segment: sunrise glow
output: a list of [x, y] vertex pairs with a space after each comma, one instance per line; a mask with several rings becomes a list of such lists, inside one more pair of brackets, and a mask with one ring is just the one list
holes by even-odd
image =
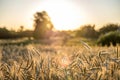
[[48, 14], [50, 17], [53, 24], [55, 28], [55, 29], [60, 30], [67, 30], [71, 29], [71, 30], [76, 28], [77, 27], [82, 24], [84, 24], [85, 20], [84, 21], [85, 17], [85, 14], [83, 10], [79, 8], [78, 7], [78, 6], [74, 4], [70, 1], [50, 1], [44, 2], [43, 0], [43, 2], [38, 8], [38, 10], [42, 10], [40, 11], [45, 10], [47, 13], [48, 11]]
[[1, 4], [0, 11], [1, 11], [0, 16], [0, 27], [4, 27], [5, 26], [9, 29], [18, 29], [21, 25], [24, 26], [25, 29], [29, 29], [33, 30], [34, 29], [33, 24], [34, 26], [34, 17], [33, 15], [37, 12], [46, 11], [51, 19], [52, 22], [56, 30], [71, 30], [76, 29], [82, 25], [89, 24], [95, 24], [98, 28], [100, 24], [101, 26], [107, 23], [120, 23], [120, 15], [119, 4], [120, 2], [117, 0], [34, 0], [11, 0], [13, 1], [7, 0], [0, 0], [0, 6]]

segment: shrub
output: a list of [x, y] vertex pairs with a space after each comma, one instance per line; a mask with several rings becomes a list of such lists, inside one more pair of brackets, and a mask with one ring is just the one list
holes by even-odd
[[99, 30], [99, 34], [105, 34], [109, 32], [118, 30], [120, 27], [120, 25], [118, 24], [108, 24], [106, 25], [105, 25], [101, 28]]
[[106, 46], [110, 46], [111, 42], [113, 46], [116, 46], [116, 44], [120, 44], [120, 32], [118, 31], [113, 31], [115, 32], [110, 32], [103, 35], [99, 37], [98, 42], [98, 44], [101, 44], [103, 46], [108, 45]]
[[78, 37], [82, 37], [87, 38], [96, 39], [98, 37], [98, 33], [95, 29], [95, 25], [83, 25], [85, 26], [81, 26], [80, 29], [79, 28], [76, 32], [76, 36]]

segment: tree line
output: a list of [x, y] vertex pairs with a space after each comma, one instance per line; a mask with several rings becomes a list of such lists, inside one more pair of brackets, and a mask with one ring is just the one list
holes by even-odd
[[114, 24], [110, 23], [112, 24], [107, 24], [102, 27], [101, 28], [97, 30], [95, 29], [95, 25], [85, 25], [81, 27], [79, 27], [81, 28], [75, 31], [76, 33], [76, 37], [81, 37], [93, 39], [96, 39], [98, 44], [104, 46], [106, 45], [109, 46], [112, 44], [113, 46], [117, 46], [115, 45], [120, 44], [120, 25], [118, 24]]
[[8, 30], [6, 27], [0, 28], [0, 39], [10, 39], [21, 38], [28, 37], [30, 40], [30, 38], [39, 39], [47, 38], [51, 35], [53, 31], [52, 32], [53, 26], [53, 25], [51, 21], [49, 16], [48, 15], [46, 11], [41, 11], [43, 12], [36, 12], [34, 15], [34, 30], [27, 30], [23, 31], [24, 26], [20, 26], [20, 29], [17, 31], [12, 30]]
[[[20, 26], [20, 28], [17, 32], [13, 30], [9, 30], [4, 27], [5, 28], [0, 28], [0, 39], [10, 39], [21, 38], [28, 37], [29, 39], [34, 38], [36, 40], [43, 39], [47, 38], [47, 39], [54, 35], [56, 33], [52, 30], [54, 30], [54, 25], [53, 25], [51, 20], [49, 16], [46, 11], [41, 11], [43, 12], [36, 12], [34, 15], [34, 30], [23, 30], [24, 26]], [[103, 45], [103, 46], [107, 44], [109, 46], [111, 42], [114, 45], [116, 45], [116, 43], [120, 43], [120, 26], [119, 24], [115, 24], [109, 23], [111, 24], [107, 24], [102, 27], [101, 28], [97, 30], [95, 28], [97, 27], [94, 25], [87, 25], [79, 26], [81, 27], [76, 30], [69, 32], [70, 31], [64, 31], [64, 33], [68, 33], [68, 32], [71, 34], [69, 35], [74, 34], [74, 37], [82, 37], [91, 39], [95, 39], [98, 40], [98, 43]], [[62, 32], [59, 33], [62, 34]]]
[[120, 25], [119, 24], [115, 24], [109, 23], [111, 24], [107, 24], [100, 28], [101, 29], [96, 30], [95, 27], [97, 26], [93, 25], [86, 25], [82, 26], [74, 32], [76, 32], [76, 37], [82, 37], [94, 39], [98, 38], [102, 35], [106, 34], [110, 32], [116, 31], [120, 31]]

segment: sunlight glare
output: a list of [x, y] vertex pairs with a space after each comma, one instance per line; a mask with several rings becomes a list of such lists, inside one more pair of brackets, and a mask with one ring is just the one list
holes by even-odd
[[76, 29], [76, 27], [78, 27], [82, 24], [84, 24], [84, 16], [85, 18], [84, 13], [84, 12], [81, 8], [81, 11], [78, 7], [78, 6], [71, 2], [66, 0], [67, 1], [53, 1], [55, 0], [51, 1], [53, 0], [46, 2], [43, 1], [43, 4], [42, 2], [38, 10], [42, 10], [40, 11], [44, 10], [47, 11], [49, 16], [50, 16], [52, 22], [53, 22], [55, 29], [60, 30], [69, 30]]
[[60, 62], [59, 62], [61, 66], [61, 67], [65, 68], [66, 67], [70, 64], [70, 60], [69, 57], [65, 56], [63, 56], [60, 60]]

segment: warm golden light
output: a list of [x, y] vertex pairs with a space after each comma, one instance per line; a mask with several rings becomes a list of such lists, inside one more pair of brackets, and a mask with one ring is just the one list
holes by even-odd
[[53, 22], [54, 26], [57, 30], [66, 30], [70, 29], [72, 30], [81, 26], [82, 25], [91, 24], [95, 24], [97, 28], [99, 28], [106, 24], [111, 23], [119, 23], [120, 25], [120, 17], [119, 12], [120, 14], [119, 5], [120, 1], [118, 0], [34, 0], [16, 0], [12, 1], [8, 0], [0, 0], [0, 6], [1, 4], [0, 11], [1, 11], [0, 16], [0, 27], [6, 27], [9, 29], [14, 28], [12, 29], [18, 30], [21, 25], [24, 26], [25, 29], [29, 29], [33, 30], [34, 29], [33, 25], [34, 21], [34, 19], [33, 15], [37, 12], [46, 11], [51, 18], [52, 22]]
[[61, 66], [63, 68], [67, 67], [70, 63], [71, 62], [68, 56], [62, 56], [59, 61], [59, 63]]
[[67, 30], [72, 29], [70, 30], [75, 29], [77, 28], [75, 27], [78, 27], [82, 24], [84, 24], [85, 19], [84, 21], [85, 16], [83, 15], [85, 15], [83, 10], [81, 8], [81, 11], [79, 7], [78, 9], [78, 6], [73, 3], [69, 1], [70, 2], [66, 1], [49, 1], [47, 2], [43, 2], [38, 9], [39, 10], [43, 10], [47, 11], [49, 16], [50, 16], [52, 22], [53, 22], [55, 29], [60, 30]]

